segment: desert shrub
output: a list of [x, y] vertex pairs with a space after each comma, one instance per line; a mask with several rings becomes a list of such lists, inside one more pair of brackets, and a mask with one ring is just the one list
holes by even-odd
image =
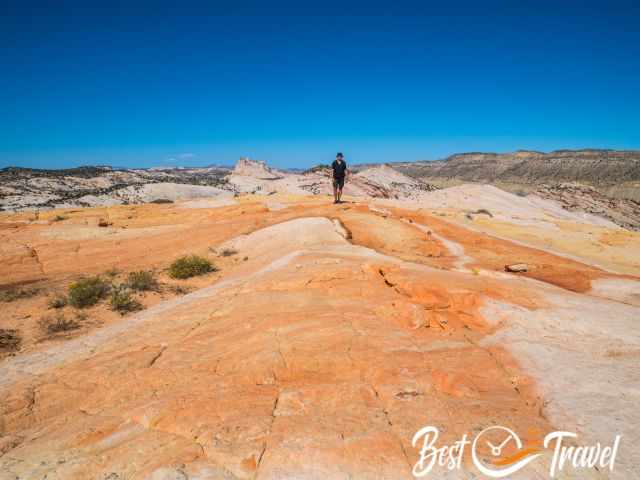
[[16, 300], [32, 297], [39, 293], [39, 289], [11, 288], [11, 289], [0, 292], [0, 301], [5, 302], [12, 302]]
[[514, 193], [518, 196], [521, 197], [525, 197], [529, 194], [526, 191], [522, 190], [518, 190]]
[[227, 257], [235, 255], [238, 253], [237, 250], [233, 249], [225, 248], [220, 252], [220, 256], [225, 257]]
[[179, 258], [172, 263], [169, 268], [169, 274], [171, 278], [180, 279], [184, 279], [218, 270], [208, 259], [194, 255], [189, 256], [184, 256]]
[[48, 306], [49, 304], [49, 308], [58, 309], [65, 307], [68, 303], [68, 300], [66, 296], [62, 295], [58, 295], [50, 300]]
[[170, 204], [174, 203], [174, 201], [169, 199], [161, 198], [157, 199], [155, 199], [150, 201], [149, 203], [156, 204]]
[[64, 221], [65, 220], [69, 218], [67, 216], [58, 214], [53, 219], [54, 222]]
[[14, 351], [19, 349], [22, 340], [20, 336], [18, 331], [13, 329], [0, 329], [0, 351]]
[[74, 319], [70, 319], [66, 317], [61, 313], [60, 313], [54, 317], [45, 317], [39, 321], [39, 326], [44, 333], [51, 335], [71, 331], [80, 328], [80, 322], [78, 318]]
[[79, 308], [83, 308], [94, 305], [107, 296], [110, 290], [110, 284], [98, 276], [79, 280], [71, 285], [69, 288], [68, 297], [68, 302], [73, 306]]
[[140, 291], [154, 291], [158, 289], [158, 282], [153, 271], [138, 271], [129, 273], [127, 281], [127, 285], [131, 290]]
[[142, 305], [132, 297], [130, 289], [125, 285], [121, 285], [111, 290], [111, 299], [110, 301], [111, 309], [120, 313], [123, 315], [129, 312], [136, 311], [142, 309]]

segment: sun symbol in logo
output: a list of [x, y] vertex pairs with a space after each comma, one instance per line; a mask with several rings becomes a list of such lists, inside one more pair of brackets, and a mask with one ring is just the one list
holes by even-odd
[[[472, 458], [474, 463], [478, 470], [484, 474], [493, 478], [500, 478], [511, 474], [519, 470], [542, 454], [537, 449], [531, 448], [524, 449], [522, 441], [514, 431], [506, 427], [500, 426], [493, 426], [485, 429], [476, 436], [472, 445]], [[491, 467], [479, 458], [477, 450], [484, 445], [488, 446], [493, 458], [490, 461]], [[506, 458], [501, 458], [504, 448], [512, 443], [516, 446], [518, 452]]]

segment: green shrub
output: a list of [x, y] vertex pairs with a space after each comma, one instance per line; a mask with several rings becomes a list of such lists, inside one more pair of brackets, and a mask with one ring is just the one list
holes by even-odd
[[83, 308], [94, 305], [107, 296], [110, 290], [110, 284], [98, 276], [85, 279], [82, 279], [74, 283], [69, 287], [68, 302], [73, 306], [79, 308]]
[[65, 307], [67, 305], [68, 301], [67, 297], [63, 295], [58, 295], [50, 300], [49, 303], [49, 308], [58, 309]]
[[20, 346], [22, 340], [17, 330], [11, 329], [0, 329], [0, 351], [10, 351], [19, 350]]
[[194, 255], [184, 256], [179, 258], [172, 263], [169, 268], [169, 274], [171, 278], [178, 279], [184, 279], [208, 273], [218, 269], [207, 259]]
[[137, 291], [158, 291], [158, 282], [155, 277], [154, 272], [150, 271], [137, 271], [129, 273], [127, 282], [127, 286], [132, 290]]
[[53, 219], [54, 222], [58, 222], [63, 221], [67, 219], [68, 219], [68, 217], [63, 215], [56, 215]]
[[120, 313], [123, 315], [126, 313], [139, 310], [143, 308], [141, 304], [131, 296], [131, 292], [126, 285], [121, 285], [111, 290], [111, 309]]

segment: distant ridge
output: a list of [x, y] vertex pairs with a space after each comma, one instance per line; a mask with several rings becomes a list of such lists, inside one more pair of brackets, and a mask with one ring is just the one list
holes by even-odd
[[520, 150], [515, 152], [499, 154], [495, 153], [471, 152], [452, 155], [443, 160], [393, 163], [393, 167], [409, 175], [430, 181], [439, 180], [490, 183], [498, 182], [529, 185], [538, 185], [542, 183], [555, 183], [578, 182], [596, 186], [612, 186], [627, 182], [640, 182], [640, 150], [631, 150], [625, 151], [601, 149], [584, 149], [580, 150], [558, 150], [547, 153]]

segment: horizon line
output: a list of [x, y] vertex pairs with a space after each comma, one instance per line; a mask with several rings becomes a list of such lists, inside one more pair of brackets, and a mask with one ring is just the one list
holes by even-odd
[[[453, 153], [441, 158], [408, 160], [395, 160], [379, 162], [377, 161], [352, 163], [352, 165], [379, 165], [407, 163], [446, 161], [453, 157], [469, 155], [488, 155], [503, 156], [524, 153], [547, 155], [558, 153], [601, 152], [632, 153], [640, 154], [640, 149], [624, 149], [588, 147], [575, 149], [567, 148], [556, 149], [548, 151], [523, 149], [510, 150], [505, 152], [483, 151], [465, 151]], [[57, 168], [44, 168], [24, 167], [17, 165], [9, 165], [0, 168], [0, 171], [15, 169], [39, 171], [51, 171], [74, 170], [85, 168], [101, 168], [113, 170], [147, 170], [196, 169], [213, 168], [217, 167], [222, 168], [234, 168], [235, 162], [233, 165], [221, 163], [220, 164], [212, 163], [205, 165], [160, 165], [148, 167], [142, 167], [132, 166], [128, 167], [105, 163], [97, 163], [93, 164], [89, 163], [73, 167]], [[269, 166], [269, 161], [242, 155], [236, 160], [245, 159], [264, 162]], [[292, 170], [303, 169], [296, 167], [289, 167], [285, 168], [276, 168], [279, 170]], [[318, 165], [322, 165], [322, 163], [318, 163], [302, 170], [313, 168]]]

